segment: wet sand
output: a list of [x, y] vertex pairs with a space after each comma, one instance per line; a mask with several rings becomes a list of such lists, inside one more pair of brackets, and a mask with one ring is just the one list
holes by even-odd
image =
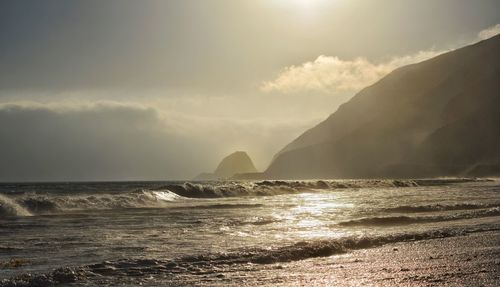
[[277, 264], [262, 270], [256, 270], [259, 274], [226, 274], [227, 278], [210, 282], [215, 285], [226, 284], [236, 286], [348, 286], [500, 286], [500, 231], [490, 231], [469, 234], [462, 236], [391, 244], [376, 248], [357, 250], [341, 255], [295, 262], [288, 264]]
[[[86, 280], [69, 280], [64, 283], [49, 286], [115, 286], [118, 281], [123, 286], [301, 286], [498, 286], [500, 281], [500, 230], [471, 233], [461, 236], [388, 244], [374, 248], [354, 250], [343, 254], [275, 264], [233, 263], [206, 265], [203, 270], [194, 266], [187, 268], [180, 267], [164, 268], [155, 261], [140, 261], [143, 268], [130, 268], [130, 262], [122, 263], [128, 266], [127, 274], [116, 273], [117, 269], [106, 269], [109, 273], [98, 271], [97, 265], [90, 266], [93, 272], [86, 272]], [[30, 282], [16, 283], [3, 282], [2, 286], [46, 286], [37, 284], [44, 281], [39, 278]], [[81, 277], [83, 271], [62, 272], [56, 276], [57, 271], [50, 276], [66, 279], [72, 276]], [[145, 270], [144, 265], [150, 265]]]

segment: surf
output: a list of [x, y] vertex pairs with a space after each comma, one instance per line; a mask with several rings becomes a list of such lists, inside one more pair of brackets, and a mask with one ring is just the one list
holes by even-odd
[[11, 216], [32, 216], [32, 214], [24, 207], [19, 204], [14, 200], [4, 195], [0, 194], [0, 215], [8, 217]]

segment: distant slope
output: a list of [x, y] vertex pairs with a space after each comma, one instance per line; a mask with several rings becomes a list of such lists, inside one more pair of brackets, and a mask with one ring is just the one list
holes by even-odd
[[426, 61], [397, 69], [372, 86], [365, 88], [323, 122], [303, 134], [283, 149], [265, 172], [267, 177], [275, 178], [346, 177], [406, 177], [452, 175], [462, 175], [475, 171], [477, 167], [487, 163], [489, 171], [495, 170], [500, 153], [500, 35], [488, 40], [447, 53]]

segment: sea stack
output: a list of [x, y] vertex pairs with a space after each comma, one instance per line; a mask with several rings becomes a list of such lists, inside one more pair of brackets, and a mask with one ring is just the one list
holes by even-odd
[[199, 180], [203, 180], [226, 179], [231, 178], [235, 175], [240, 174], [256, 173], [257, 171], [251, 159], [246, 152], [242, 151], [237, 151], [225, 157], [219, 164], [213, 173], [203, 173], [199, 175], [194, 179]]

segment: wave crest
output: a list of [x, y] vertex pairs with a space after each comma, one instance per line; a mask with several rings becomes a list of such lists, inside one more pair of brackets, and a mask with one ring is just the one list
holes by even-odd
[[[26, 216], [34, 214], [42, 214], [78, 210], [90, 210], [132, 208], [159, 208], [168, 206], [169, 202], [184, 198], [211, 198], [257, 196], [269, 196], [285, 194], [291, 194], [351, 188], [392, 188], [441, 185], [475, 181], [477, 179], [430, 179], [426, 180], [323, 180], [285, 181], [281, 180], [247, 181], [199, 182], [187, 182], [180, 184], [168, 184], [154, 189], [117, 192], [104, 189], [103, 193], [99, 193], [95, 186], [80, 186], [81, 192], [72, 193], [58, 186], [57, 192], [49, 192], [42, 194], [30, 192], [14, 193], [6, 195], [0, 195], [0, 215], [9, 216]], [[437, 209], [442, 207], [400, 207], [401, 210], [394, 209], [387, 212], [415, 212], [419, 210]]]
[[482, 209], [489, 208], [500, 207], [500, 203], [487, 204], [473, 203], [469, 203], [465, 204], [456, 204], [446, 205], [442, 204], [430, 205], [415, 205], [417, 206], [408, 205], [400, 206], [385, 208], [382, 211], [390, 213], [414, 213], [427, 212], [442, 211], [465, 210]]
[[497, 208], [493, 208], [472, 212], [467, 212], [450, 215], [426, 216], [420, 216], [416, 217], [408, 216], [397, 216], [375, 217], [368, 217], [346, 221], [338, 223], [338, 225], [345, 226], [384, 226], [401, 225], [419, 223], [429, 223], [436, 222], [457, 220], [478, 218], [485, 217], [496, 216], [500, 216], [500, 208], [496, 207]]
[[476, 181], [478, 179], [467, 179], [431, 179], [409, 180], [395, 180], [393, 179], [381, 180], [306, 180], [302, 181], [268, 180], [252, 182], [236, 181], [212, 182], [187, 182], [180, 184], [171, 184], [161, 187], [184, 197], [195, 198], [211, 198], [226, 197], [249, 196], [268, 196], [284, 194], [290, 194], [318, 190], [330, 190], [352, 188], [393, 188], [442, 185]]
[[13, 216], [28, 216], [34, 214], [44, 214], [61, 212], [66, 211], [91, 210], [121, 209], [126, 208], [158, 208], [167, 206], [171, 202], [180, 199], [180, 196], [167, 190], [143, 190], [139, 191], [120, 194], [90, 194], [68, 195], [27, 194], [25, 194], [19, 197], [11, 198], [4, 195], [0, 195], [0, 215]]
[[0, 194], [0, 215], [7, 217], [14, 216], [31, 216], [32, 214], [25, 208], [19, 204], [14, 200], [6, 196]]

